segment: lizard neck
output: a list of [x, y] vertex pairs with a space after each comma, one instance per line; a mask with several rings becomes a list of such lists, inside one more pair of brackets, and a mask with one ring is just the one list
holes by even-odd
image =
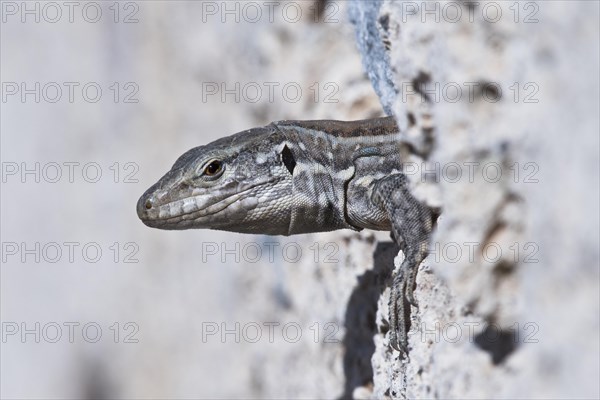
[[362, 176], [369, 173], [363, 169], [357, 170], [357, 160], [376, 157], [380, 160], [387, 159], [396, 165], [397, 147], [399, 132], [393, 116], [368, 120], [347, 122], [322, 120], [318, 121], [281, 121], [273, 124], [289, 139], [297, 164], [292, 178], [293, 202], [289, 226], [289, 234], [347, 229], [360, 230], [366, 226], [350, 216], [352, 204], [358, 200], [352, 198], [356, 191], [348, 191], [358, 172]]
[[354, 173], [353, 168], [347, 168], [352, 165], [333, 150], [336, 145], [336, 138], [318, 129], [308, 129], [286, 121], [282, 124], [275, 123], [278, 128], [288, 139], [288, 145], [293, 153], [296, 163], [292, 178], [292, 199], [291, 212], [288, 231], [288, 235], [312, 232], [321, 232], [342, 229], [357, 229], [347, 222], [345, 209], [346, 201], [345, 186]]
[[352, 152], [333, 134], [329, 132], [320, 124], [312, 125], [307, 123], [312, 121], [283, 121], [273, 123], [286, 137], [294, 155], [296, 164], [292, 178], [292, 200], [290, 219], [288, 231], [289, 235], [302, 233], [331, 231], [341, 229], [360, 230], [350, 223], [347, 214], [347, 187], [354, 174], [354, 168]]

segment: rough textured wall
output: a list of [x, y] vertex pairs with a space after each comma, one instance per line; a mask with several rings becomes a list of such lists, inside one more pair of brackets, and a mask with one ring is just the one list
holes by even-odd
[[[411, 176], [415, 194], [426, 202], [444, 207], [433, 240], [432, 253], [419, 270], [416, 293], [420, 307], [411, 311], [410, 359], [402, 361], [397, 352], [390, 353], [384, 335], [378, 333], [373, 361], [374, 379], [373, 397], [442, 398], [599, 398], [599, 359], [598, 112], [599, 63], [598, 54], [598, 3], [582, 1], [564, 2], [428, 2], [352, 2], [351, 13], [364, 63], [385, 109], [391, 109], [411, 142], [424, 158]], [[385, 330], [387, 296], [380, 298], [377, 319], [379, 333]]]

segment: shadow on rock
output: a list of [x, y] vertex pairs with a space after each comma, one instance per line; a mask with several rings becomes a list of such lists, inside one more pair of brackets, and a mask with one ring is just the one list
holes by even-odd
[[345, 322], [346, 334], [343, 341], [345, 351], [344, 362], [345, 387], [340, 399], [351, 399], [354, 389], [358, 387], [372, 385], [373, 379], [373, 373], [371, 359], [375, 351], [374, 336], [377, 332], [376, 317], [378, 300], [387, 286], [391, 284], [391, 278], [394, 267], [394, 258], [398, 253], [399, 249], [394, 242], [384, 242], [377, 245], [374, 254], [374, 267], [359, 277], [358, 282], [350, 298], [346, 309]]

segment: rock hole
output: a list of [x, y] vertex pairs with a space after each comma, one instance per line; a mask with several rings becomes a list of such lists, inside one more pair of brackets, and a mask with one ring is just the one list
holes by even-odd
[[419, 71], [418, 75], [411, 82], [414, 89], [419, 94], [423, 97], [426, 102], [432, 102], [429, 96], [424, 90], [424, 86], [431, 81], [431, 76], [423, 71]]
[[386, 15], [382, 15], [378, 20], [379, 23], [381, 27], [384, 31], [388, 31], [389, 29], [389, 23], [390, 17], [389, 19], [389, 14], [384, 14]]
[[500, 85], [496, 82], [486, 81], [479, 81], [474, 90], [474, 99], [477, 100], [482, 99], [490, 103], [496, 103], [502, 98]]
[[490, 324], [479, 334], [475, 336], [474, 341], [477, 347], [489, 353], [492, 357], [492, 361], [495, 366], [503, 362], [517, 347], [518, 335], [514, 330], [503, 330], [494, 324]]

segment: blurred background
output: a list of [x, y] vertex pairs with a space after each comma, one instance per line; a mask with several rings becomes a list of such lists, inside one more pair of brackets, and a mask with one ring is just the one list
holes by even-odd
[[[381, 107], [362, 69], [344, 2], [204, 2], [182, 1], [92, 2], [18, 2], [2, 1], [1, 50], [2, 263], [1, 276], [1, 398], [212, 398], [340, 395], [344, 384], [341, 348], [343, 310], [350, 292], [336, 292], [336, 279], [354, 280], [355, 273], [341, 270], [347, 256], [337, 245], [341, 236], [351, 241], [355, 233], [336, 233], [289, 238], [252, 236], [212, 231], [169, 232], [150, 229], [139, 222], [134, 207], [139, 196], [172, 166], [176, 158], [186, 150], [236, 132], [282, 119], [359, 119], [382, 115]], [[354, 250], [366, 254], [361, 268], [369, 267], [373, 244], [358, 240]], [[310, 281], [318, 273], [333, 283], [312, 288], [300, 283]], [[338, 311], [322, 308], [333, 301]]]

